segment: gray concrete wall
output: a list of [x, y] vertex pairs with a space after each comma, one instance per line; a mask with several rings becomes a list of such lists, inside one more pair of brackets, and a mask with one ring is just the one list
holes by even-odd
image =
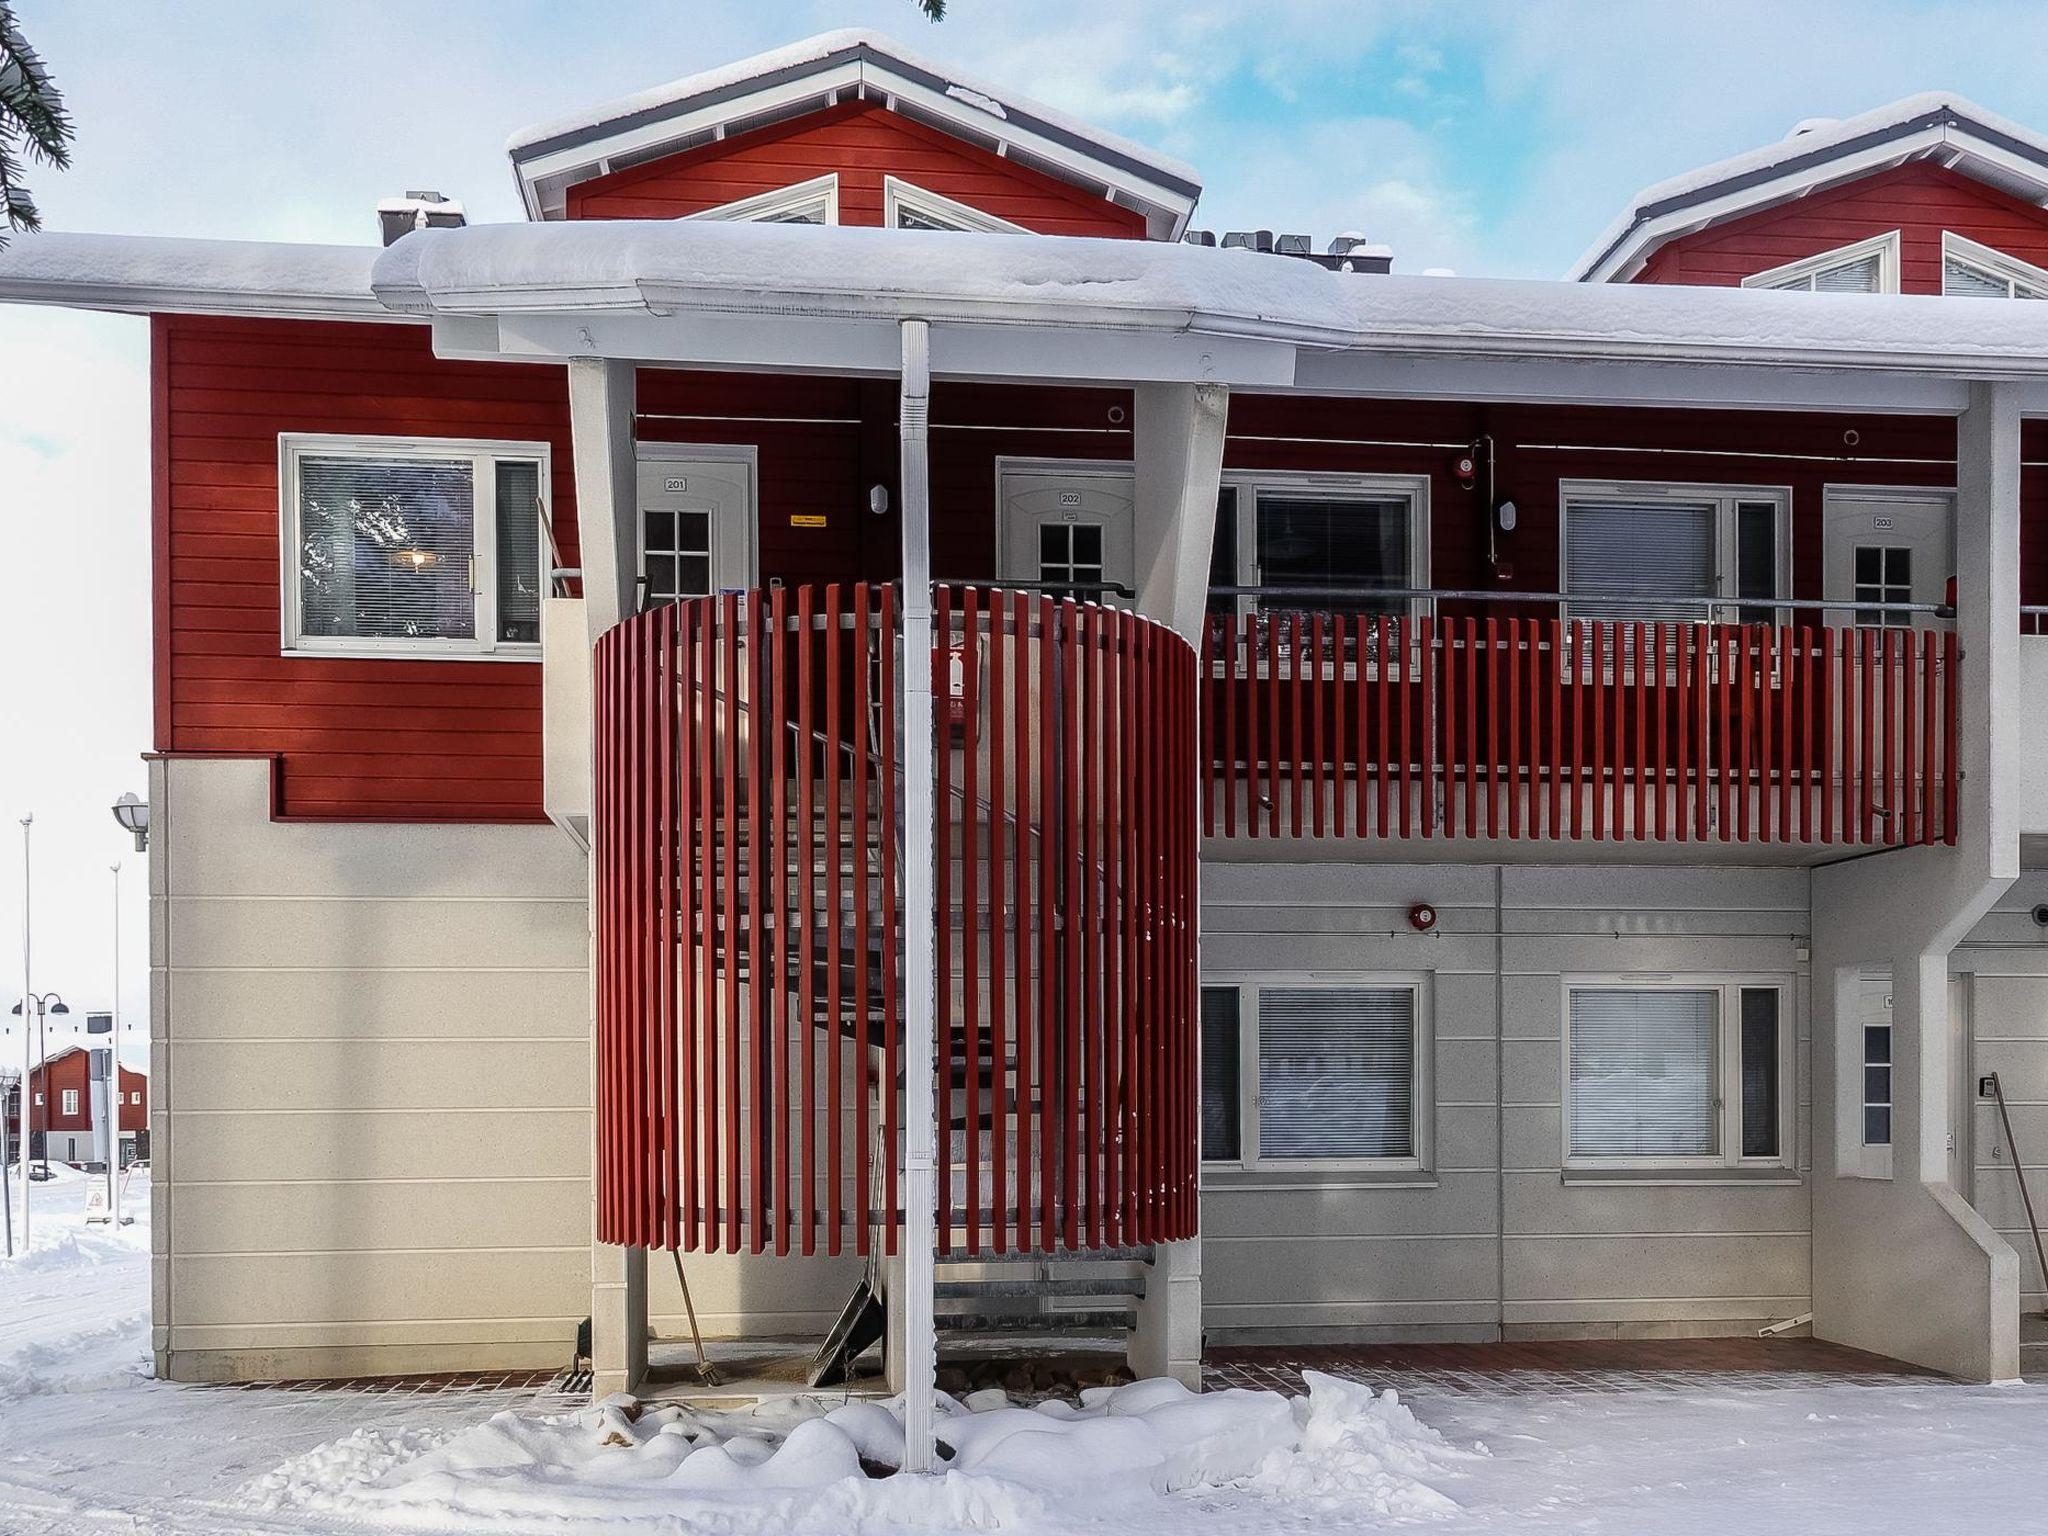
[[[1204, 1174], [1204, 1321], [1210, 1339], [1391, 1338], [1744, 1332], [1807, 1311], [1810, 1282], [1808, 1056], [1804, 961], [1807, 875], [1801, 870], [1514, 866], [1494, 867], [1231, 863], [1204, 864], [1204, 976], [1239, 980], [1275, 973], [1426, 972], [1433, 1001], [1430, 1155], [1422, 1172], [1247, 1170], [1211, 1165]], [[1691, 973], [1780, 979], [1786, 985], [1796, 1071], [1784, 1090], [1797, 1096], [1792, 1167], [1771, 1171], [1567, 1173], [1563, 1151], [1563, 977], [1577, 973], [1621, 979]], [[1419, 901], [1438, 909], [1436, 931], [1416, 934], [1405, 915]]]

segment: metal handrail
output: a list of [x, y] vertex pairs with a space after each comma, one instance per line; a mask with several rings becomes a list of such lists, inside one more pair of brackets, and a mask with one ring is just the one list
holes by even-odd
[[[1208, 588], [1210, 597], [1250, 597], [1359, 602], [1384, 599], [1449, 601], [1500, 604], [1554, 603], [1589, 608], [1664, 608], [1696, 605], [1711, 614], [1716, 609], [1821, 611], [1828, 610], [1929, 615], [1953, 619], [1956, 609], [1948, 604], [1827, 599], [1701, 597], [1695, 594], [1600, 594], [1492, 589], [1449, 589], [1405, 587], [1218, 585]], [[2022, 613], [2048, 613], [2048, 607], [2022, 608]]]

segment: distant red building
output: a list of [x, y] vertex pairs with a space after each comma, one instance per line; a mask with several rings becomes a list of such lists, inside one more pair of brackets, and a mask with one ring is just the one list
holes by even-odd
[[[88, 1075], [89, 1053], [84, 1047], [73, 1046], [53, 1055], [31, 1073], [30, 1126], [32, 1155], [65, 1162], [85, 1162], [93, 1157], [92, 1105]], [[149, 1121], [148, 1081], [145, 1075], [123, 1066], [119, 1068], [119, 1132], [124, 1143], [123, 1164], [132, 1159], [145, 1144]], [[18, 1089], [7, 1094], [6, 1116], [10, 1147], [18, 1131]]]

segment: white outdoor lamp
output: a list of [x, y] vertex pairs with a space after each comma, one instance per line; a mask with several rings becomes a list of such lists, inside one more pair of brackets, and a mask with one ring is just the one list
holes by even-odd
[[119, 825], [134, 837], [136, 852], [146, 852], [151, 818], [151, 806], [132, 792], [124, 792], [111, 807], [112, 814]]

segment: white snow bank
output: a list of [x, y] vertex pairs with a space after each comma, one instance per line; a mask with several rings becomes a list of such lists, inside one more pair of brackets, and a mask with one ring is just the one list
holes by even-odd
[[1805, 367], [1923, 368], [1949, 374], [1992, 361], [2025, 373], [2048, 370], [2047, 305], [1961, 304], [1938, 296], [1825, 295], [1736, 288], [1361, 275], [1256, 252], [1159, 242], [961, 232], [938, 238], [886, 229], [692, 221], [609, 220], [413, 231], [377, 258], [372, 287], [395, 312], [469, 314], [631, 311], [953, 321], [1185, 332], [1370, 352], [1763, 363]]
[[30, 1249], [0, 1261], [0, 1421], [9, 1401], [58, 1393], [90, 1392], [145, 1381], [152, 1375], [149, 1342], [149, 1183], [147, 1174], [129, 1176], [122, 1197], [123, 1212], [138, 1218], [124, 1227], [87, 1223], [83, 1216], [90, 1178], [67, 1168], [59, 1178], [34, 1184], [31, 1195]]
[[1238, 1389], [1199, 1396], [1163, 1378], [1086, 1393], [1082, 1404], [1014, 1405], [1000, 1393], [976, 1393], [967, 1406], [943, 1398], [938, 1433], [947, 1468], [932, 1478], [875, 1476], [900, 1464], [903, 1452], [902, 1404], [798, 1397], [724, 1414], [611, 1399], [579, 1414], [531, 1419], [507, 1411], [459, 1435], [362, 1431], [289, 1461], [243, 1490], [269, 1514], [326, 1515], [393, 1525], [430, 1517], [438, 1529], [524, 1529], [557, 1521], [581, 1529], [664, 1518], [732, 1533], [853, 1532], [907, 1523], [989, 1527], [1061, 1522], [1062, 1509], [1153, 1508], [1196, 1490], [1231, 1492], [1281, 1518], [1338, 1509], [1408, 1520], [1452, 1513], [1458, 1507], [1441, 1488], [1475, 1452], [1456, 1450], [1399, 1404], [1394, 1395], [1311, 1374], [1306, 1398]]
[[140, 236], [46, 232], [16, 236], [0, 254], [0, 302], [61, 303], [120, 310], [180, 310], [193, 313], [386, 314], [370, 292], [370, 271], [382, 248]]

